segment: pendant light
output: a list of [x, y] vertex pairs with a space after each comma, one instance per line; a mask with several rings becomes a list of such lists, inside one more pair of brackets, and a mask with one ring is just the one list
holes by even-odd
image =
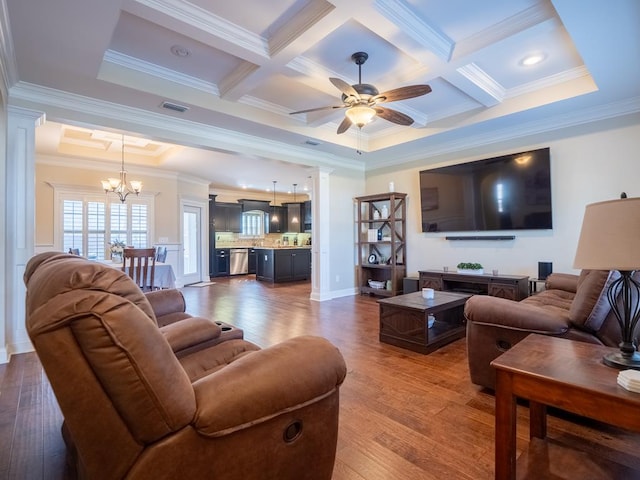
[[273, 181], [273, 213], [271, 218], [271, 222], [274, 223], [278, 222], [279, 220], [276, 210], [276, 205], [275, 207], [276, 199], [276, 185], [277, 181]]
[[[296, 224], [300, 223], [299, 222], [298, 216], [294, 214], [294, 215], [291, 220], [291, 223]], [[293, 185], [294, 203], [296, 203], [296, 189], [297, 185], [295, 182]], [[295, 211], [294, 212], [295, 214]]]
[[122, 134], [122, 142], [121, 169], [119, 173], [119, 178], [111, 178], [101, 181], [105, 193], [113, 193], [117, 194], [121, 202], [124, 203], [128, 195], [132, 193], [139, 195], [142, 188], [142, 182], [134, 180], [127, 182], [127, 173], [124, 166], [124, 134]]

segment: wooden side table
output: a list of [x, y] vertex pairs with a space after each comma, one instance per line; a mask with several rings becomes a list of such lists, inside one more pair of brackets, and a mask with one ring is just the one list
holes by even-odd
[[530, 408], [530, 438], [546, 438], [546, 407], [551, 406], [620, 427], [640, 432], [640, 394], [629, 392], [617, 384], [617, 376], [619, 371], [603, 364], [602, 357], [614, 349], [597, 345], [540, 335], [532, 334], [490, 363], [496, 369], [495, 460], [495, 480], [512, 480], [516, 478], [516, 398], [528, 399]]

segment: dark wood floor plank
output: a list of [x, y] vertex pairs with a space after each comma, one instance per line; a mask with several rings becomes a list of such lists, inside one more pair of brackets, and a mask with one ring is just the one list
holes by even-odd
[[[249, 276], [215, 280], [215, 285], [183, 289], [189, 313], [231, 323], [244, 329], [246, 339], [265, 348], [297, 335], [310, 334], [326, 337], [341, 350], [347, 363], [348, 376], [341, 390], [341, 408], [338, 445], [333, 480], [392, 480], [492, 479], [494, 467], [494, 399], [492, 394], [469, 383], [465, 340], [461, 339], [428, 355], [424, 355], [381, 343], [378, 339], [378, 305], [372, 296], [351, 296], [324, 302], [310, 301], [310, 283], [271, 285], [257, 282]], [[9, 364], [0, 366], [0, 478], [64, 479], [65, 450], [60, 431], [62, 419], [57, 403], [35, 354], [14, 355]], [[640, 462], [640, 435], [576, 417], [553, 414], [548, 421], [549, 436], [559, 445], [578, 445], [589, 455], [600, 454], [621, 465], [636, 468]], [[518, 405], [518, 455], [528, 448], [528, 410], [526, 405]], [[571, 471], [558, 473], [554, 469], [554, 478], [571, 478]]]

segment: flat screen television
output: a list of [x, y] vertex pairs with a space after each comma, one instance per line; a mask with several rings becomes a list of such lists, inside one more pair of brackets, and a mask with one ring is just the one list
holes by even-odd
[[422, 232], [469, 232], [523, 230], [552, 230], [552, 208], [550, 162], [550, 148], [544, 148], [531, 151], [517, 153], [460, 164], [420, 171], [420, 188]]

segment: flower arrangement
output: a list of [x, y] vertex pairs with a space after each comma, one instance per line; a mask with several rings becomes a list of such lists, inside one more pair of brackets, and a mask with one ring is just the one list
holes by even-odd
[[124, 250], [125, 244], [124, 242], [117, 239], [115, 239], [110, 245], [110, 251], [112, 255], [122, 255]]

